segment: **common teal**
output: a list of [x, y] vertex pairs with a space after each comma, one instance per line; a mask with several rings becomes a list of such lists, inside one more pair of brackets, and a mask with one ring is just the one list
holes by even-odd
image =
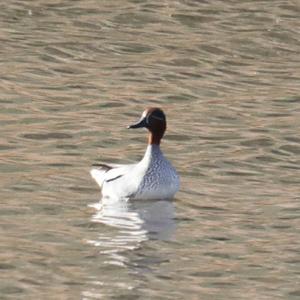
[[166, 118], [164, 112], [159, 108], [147, 108], [137, 123], [126, 128], [147, 128], [149, 131], [148, 144], [144, 156], [140, 162], [125, 165], [119, 164], [99, 164], [90, 171], [91, 175], [102, 189], [102, 194], [103, 198], [123, 199], [165, 199], [172, 198], [179, 189], [179, 177], [175, 169], [163, 154], [160, 148], [160, 142], [166, 130]]

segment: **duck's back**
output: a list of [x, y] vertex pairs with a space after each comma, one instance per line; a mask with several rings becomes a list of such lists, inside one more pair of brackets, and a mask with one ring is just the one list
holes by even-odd
[[125, 198], [129, 198], [136, 193], [140, 182], [141, 181], [140, 176], [133, 177], [132, 174], [137, 174], [138, 172], [136, 168], [137, 164], [123, 165], [107, 164], [110, 168], [105, 170], [105, 167], [95, 168], [90, 171], [92, 176], [101, 188], [102, 192], [102, 196], [105, 198], [112, 198], [118, 200]]

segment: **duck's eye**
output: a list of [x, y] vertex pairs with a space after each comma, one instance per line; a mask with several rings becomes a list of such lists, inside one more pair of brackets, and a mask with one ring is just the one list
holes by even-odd
[[152, 118], [162, 121], [164, 120], [164, 118], [159, 116], [153, 115], [151, 115]]
[[149, 125], [150, 125], [151, 120], [153, 121], [157, 120], [161, 121], [165, 121], [165, 116], [163, 112], [159, 110], [157, 110], [150, 112], [151, 113], [145, 115], [144, 118], [146, 124]]
[[154, 111], [151, 115], [152, 118], [158, 120], [163, 121], [165, 120], [165, 116], [164, 113], [159, 110], [155, 110], [157, 111]]

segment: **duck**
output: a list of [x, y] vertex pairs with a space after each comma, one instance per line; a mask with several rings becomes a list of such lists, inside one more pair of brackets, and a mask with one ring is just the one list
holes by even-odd
[[89, 171], [92, 177], [101, 188], [102, 199], [128, 200], [129, 199], [148, 200], [169, 199], [173, 198], [177, 191], [179, 190], [180, 182], [179, 176], [172, 164], [165, 156], [160, 148], [160, 144], [166, 130], [167, 126], [166, 116], [162, 109], [157, 107], [149, 107], [143, 112], [141, 117], [138, 122], [126, 127], [130, 129], [146, 128], [149, 132], [148, 137], [148, 143], [143, 158], [138, 162], [130, 164], [123, 164], [101, 163], [96, 165]]

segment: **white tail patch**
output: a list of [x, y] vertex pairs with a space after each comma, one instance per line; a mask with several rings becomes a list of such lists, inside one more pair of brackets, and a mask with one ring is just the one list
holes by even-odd
[[106, 172], [105, 170], [93, 169], [92, 170], [91, 168], [90, 173], [92, 177], [97, 183], [100, 187], [102, 186], [104, 179], [104, 175]]

